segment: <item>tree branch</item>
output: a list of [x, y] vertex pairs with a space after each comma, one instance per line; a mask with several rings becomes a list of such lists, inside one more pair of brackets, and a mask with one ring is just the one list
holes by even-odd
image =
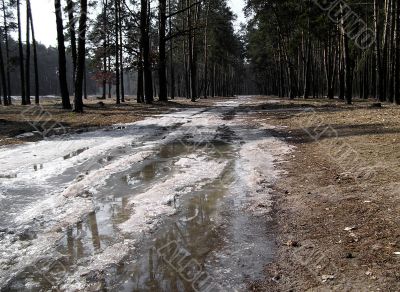
[[196, 2], [189, 6], [183, 9], [177, 11], [166, 16], [167, 19], [181, 13], [186, 11], [187, 10], [191, 9], [193, 7], [202, 3], [202, 1], [197, 1], [199, 2]]

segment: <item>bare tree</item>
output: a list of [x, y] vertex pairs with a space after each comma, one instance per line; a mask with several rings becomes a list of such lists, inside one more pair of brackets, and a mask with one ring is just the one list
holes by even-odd
[[26, 52], [25, 69], [26, 79], [25, 77], [26, 85], [25, 84], [26, 92], [26, 102], [27, 104], [31, 104], [30, 93], [30, 58], [31, 54], [30, 33], [31, 32], [30, 25], [30, 0], [26, 0]]
[[35, 104], [39, 104], [40, 100], [39, 99], [40, 92], [39, 81], [38, 63], [37, 48], [37, 42], [36, 42], [34, 26], [33, 22], [32, 11], [31, 7], [30, 0], [28, 0], [27, 4], [28, 6], [28, 13], [30, 22], [32, 37], [32, 41], [34, 58], [34, 62], [35, 82]]
[[80, 9], [79, 28], [78, 41], [77, 64], [77, 68], [75, 86], [74, 111], [79, 113], [83, 113], [83, 102], [82, 98], [83, 82], [85, 67], [86, 43], [87, 19], [87, 7], [88, 5], [87, 0], [80, 0]]
[[159, 0], [159, 60], [158, 64], [159, 86], [159, 101], [168, 101], [167, 94], [167, 89], [166, 66], [166, 11], [166, 0]]
[[67, 81], [66, 63], [65, 42], [63, 27], [62, 10], [60, 0], [55, 0], [55, 9], [57, 29], [57, 35], [59, 62], [58, 72], [60, 87], [62, 101], [62, 105], [63, 109], [71, 109], [71, 106]]
[[22, 40], [21, 16], [20, 5], [20, 0], [17, 0], [17, 8], [18, 28], [18, 39], [19, 59], [20, 75], [21, 93], [22, 105], [26, 105], [27, 104], [25, 87], [25, 79], [24, 62], [24, 58]]
[[153, 84], [151, 67], [150, 56], [150, 51], [149, 28], [150, 24], [149, 13], [149, 4], [147, 0], [141, 0], [140, 28], [141, 32], [141, 43], [143, 54], [143, 66], [144, 86], [144, 90], [145, 102], [149, 104], [153, 103]]
[[73, 67], [73, 80], [75, 83], [75, 77], [77, 66], [77, 57], [76, 36], [75, 23], [76, 21], [74, 15], [75, 3], [71, 0], [67, 0], [67, 4], [68, 18], [69, 19], [68, 26], [69, 30], [71, 47], [71, 51]]

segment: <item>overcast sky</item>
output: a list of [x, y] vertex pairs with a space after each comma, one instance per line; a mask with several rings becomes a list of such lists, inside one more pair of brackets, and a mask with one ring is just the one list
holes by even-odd
[[[53, 45], [51, 46], [56, 46], [56, 28], [55, 23], [54, 4], [54, 0], [32, 0], [31, 3], [34, 22], [35, 28], [35, 34], [38, 41], [48, 46]], [[244, 6], [245, 0], [228, 0], [234, 13], [238, 16], [236, 27], [238, 27], [239, 23], [244, 21], [244, 16], [242, 10]], [[24, 21], [25, 17], [25, 9], [21, 9], [21, 17]], [[25, 26], [24, 24], [23, 34], [25, 35]]]
[[243, 9], [245, 5], [245, 0], [228, 0], [228, 2], [230, 5], [233, 12], [238, 16], [234, 27], [239, 28], [240, 23], [241, 23], [245, 22], [245, 18], [244, 16]]

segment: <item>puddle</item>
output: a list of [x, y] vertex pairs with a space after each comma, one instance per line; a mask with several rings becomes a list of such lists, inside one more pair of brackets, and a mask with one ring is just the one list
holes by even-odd
[[[228, 217], [221, 213], [221, 205], [225, 203], [225, 198], [233, 180], [232, 174], [235, 155], [231, 145], [224, 143], [216, 143], [213, 155], [229, 157], [231, 162], [226, 168], [221, 179], [207, 185], [200, 190], [191, 193], [188, 198], [175, 202], [178, 212], [176, 216], [169, 217], [163, 225], [141, 245], [143, 247], [136, 253], [143, 256], [133, 258], [131, 263], [120, 266], [117, 279], [111, 279], [106, 276], [102, 280], [118, 291], [201, 291], [214, 288], [220, 291], [224, 291], [222, 284], [214, 280], [207, 266], [211, 252], [223, 248], [224, 244], [224, 231]], [[190, 273], [201, 273], [199, 278], [195, 280], [191, 279]]]
[[190, 147], [179, 142], [174, 142], [176, 143], [172, 143], [165, 145], [161, 146], [160, 150], [159, 151], [159, 156], [161, 159], [165, 159], [169, 158], [178, 157], [185, 154], [189, 153], [189, 152], [194, 149], [190, 149]]
[[89, 214], [83, 221], [68, 229], [65, 236], [58, 246], [57, 251], [61, 254], [68, 258], [67, 269], [73, 271], [74, 267], [75, 267], [83, 262], [94, 254], [98, 253], [99, 251], [121, 239], [117, 225], [129, 218], [130, 210], [128, 207], [128, 198], [120, 198], [112, 201], [105, 202], [97, 211]]
[[[273, 248], [267, 235], [269, 231], [264, 219], [253, 219], [241, 211], [241, 201], [247, 195], [238, 188], [235, 165], [240, 143], [231, 128], [222, 124], [208, 136], [207, 132], [203, 141], [192, 132], [171, 143], [161, 144], [154, 154], [140, 163], [132, 164], [127, 170], [114, 172], [94, 193], [93, 200], [95, 211], [85, 216], [82, 220], [66, 229], [61, 230], [63, 237], [49, 253], [34, 265], [26, 268], [15, 277], [5, 291], [31, 290], [35, 291], [56, 290], [66, 283], [74, 283], [74, 276], [77, 281], [96, 285], [94, 290], [131, 291], [232, 291], [237, 288], [242, 288], [245, 282], [259, 276]], [[227, 162], [222, 177], [197, 189], [185, 192], [171, 202], [178, 212], [164, 219], [159, 227], [137, 238], [132, 238], [121, 232], [120, 225], [130, 219], [133, 211], [128, 202], [134, 197], [180, 173], [185, 176], [185, 169], [175, 163], [180, 159], [199, 154], [207, 160]], [[154, 141], [160, 139], [159, 135], [140, 142], [131, 142], [126, 146], [113, 148], [106, 153], [90, 158], [71, 168], [51, 181], [56, 184], [62, 184], [70, 181], [92, 169], [99, 169], [116, 159], [140, 152]], [[108, 265], [105, 271], [94, 270], [82, 275], [75, 274], [80, 268], [91, 267], [92, 259], [101, 254], [106, 248], [130, 239], [136, 240], [134, 253], [127, 255], [121, 263]], [[85, 147], [63, 156], [64, 161], [84, 153], [90, 147]], [[183, 124], [175, 123], [172, 127], [148, 126], [154, 127], [161, 133], [179, 128]], [[23, 234], [24, 243], [29, 244], [36, 234]], [[229, 112], [224, 116], [227, 121], [236, 114], [228, 108]], [[36, 164], [32, 167], [37, 171], [43, 168], [43, 164]], [[129, 131], [124, 125], [119, 130]]]
[[125, 284], [112, 286], [119, 291], [170, 291], [174, 292], [187, 291], [245, 291], [249, 283], [263, 277], [265, 263], [272, 261], [275, 246], [271, 226], [267, 225], [264, 217], [256, 218], [242, 210], [245, 193], [241, 191], [233, 175], [235, 159], [231, 159], [230, 163], [225, 170], [222, 180], [218, 180], [198, 191], [192, 193], [188, 199], [179, 201], [178, 214], [167, 219], [165, 224], [154, 233], [143, 245], [139, 252], [142, 256], [134, 259], [133, 263], [124, 267], [124, 274], [119, 281]]
[[[105, 248], [128, 238], [121, 234], [117, 226], [131, 217], [131, 208], [128, 204], [129, 199], [145, 190], [164, 177], [172, 174], [174, 164], [181, 156], [191, 152], [191, 146], [187, 147], [181, 143], [171, 143], [160, 147], [159, 151], [155, 156], [139, 165], [134, 165], [131, 169], [112, 176], [107, 180], [105, 186], [100, 189], [96, 195], [96, 211], [88, 215], [80, 222], [66, 230], [62, 240], [57, 243], [56, 253], [49, 258], [46, 263], [36, 265], [27, 269], [11, 282], [11, 286], [7, 287], [10, 291], [18, 290], [22, 287], [39, 287], [43, 289], [51, 289], [53, 283], [62, 283], [65, 278], [74, 273], [78, 266], [89, 264], [88, 260], [94, 255]], [[128, 177], [135, 182], [131, 184], [121, 182], [125, 176], [125, 182]], [[125, 149], [119, 148], [116, 152], [121, 152]], [[62, 268], [63, 272], [58, 271]]]
[[[228, 166], [225, 172], [227, 183], [225, 187], [221, 185], [219, 180], [190, 195], [190, 199], [184, 200], [181, 206], [177, 206], [179, 211], [178, 215], [170, 217], [164, 225], [142, 245], [145, 247], [140, 250], [141, 257], [137, 258], [134, 262], [125, 268], [123, 279], [124, 284], [116, 287], [120, 291], [199, 291], [218, 287], [204, 266], [209, 253], [222, 245], [221, 241], [223, 229], [216, 219], [220, 205], [229, 188], [228, 177], [232, 167]], [[200, 279], [194, 280], [194, 274], [201, 274]]]
[[117, 227], [121, 223], [128, 219], [131, 211], [128, 205], [128, 198], [113, 198], [110, 196], [100, 203], [102, 205], [96, 211], [89, 214], [82, 221], [67, 229], [62, 239], [57, 243], [57, 247], [55, 252], [49, 254], [48, 258], [44, 258], [34, 265], [27, 268], [13, 280], [7, 291], [19, 291], [23, 287], [35, 287], [39, 290], [52, 290], [74, 273], [79, 266], [85, 266], [89, 264], [92, 256], [95, 255], [105, 248], [123, 239]]
[[143, 167], [143, 169], [133, 174], [127, 178], [129, 184], [129, 182], [132, 178], [133, 179], [139, 180], [144, 182], [148, 182], [154, 179], [159, 172], [157, 168], [157, 167], [159, 164], [159, 163], [155, 161], [151, 161], [150, 163]]
[[35, 171], [39, 171], [37, 170], [43, 169], [43, 164], [36, 164], [33, 166], [34, 170]]
[[[184, 145], [178, 142], [179, 143], [173, 143], [161, 146], [157, 155], [153, 158], [145, 163], [144, 167], [138, 171], [130, 174], [126, 176], [126, 180], [128, 184], [132, 185], [136, 185], [140, 182], [143, 182], [147, 184], [151, 182], [162, 177], [164, 177], [171, 173], [173, 167], [173, 163], [177, 161], [182, 156], [191, 152], [190, 147]], [[173, 157], [174, 159], [170, 161]]]
[[0, 174], [0, 178], [3, 179], [8, 179], [17, 178], [17, 174]]
[[68, 154], [64, 156], [63, 157], [64, 160], [67, 160], [73, 157], [77, 156], [85, 151], [89, 149], [89, 147], [86, 147], [79, 149]]

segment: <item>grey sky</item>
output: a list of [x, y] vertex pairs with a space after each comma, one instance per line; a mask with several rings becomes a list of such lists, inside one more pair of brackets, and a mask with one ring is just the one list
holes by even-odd
[[[56, 29], [55, 25], [54, 4], [54, 0], [33, 0], [31, 2], [35, 28], [35, 33], [37, 40], [47, 46], [56, 46]], [[234, 13], [238, 15], [236, 26], [240, 23], [244, 21], [244, 16], [242, 10], [244, 6], [245, 0], [228, 0], [228, 4], [229, 3]], [[25, 11], [24, 7], [21, 7], [22, 16], [23, 21], [25, 18]], [[25, 35], [25, 26], [24, 24], [23, 34]]]
[[236, 28], [239, 28], [240, 23], [245, 22], [245, 18], [244, 16], [243, 9], [245, 5], [245, 0], [228, 0], [228, 4], [229, 3], [232, 10], [237, 16], [237, 19], [235, 25]]
[[[42, 43], [47, 46], [51, 45], [56, 46], [56, 30], [54, 8], [54, 0], [32, 0], [31, 3], [33, 18], [35, 30], [35, 34], [37, 41]], [[25, 5], [21, 4], [21, 17], [24, 23], [23, 28], [23, 34], [25, 37], [25, 22], [26, 16]]]

